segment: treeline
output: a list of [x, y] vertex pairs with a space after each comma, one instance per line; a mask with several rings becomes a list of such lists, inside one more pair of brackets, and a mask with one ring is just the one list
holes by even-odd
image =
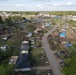
[[14, 12], [12, 13], [17, 13], [29, 15], [36, 15], [40, 13], [48, 14], [53, 15], [57, 15], [61, 16], [68, 15], [76, 15], [76, 11], [44, 11], [38, 12], [34, 11], [36, 12], [30, 11], [28, 12]]
[[[57, 15], [61, 16], [68, 15], [76, 15], [76, 11], [29, 11], [25, 12], [12, 12], [12, 14], [20, 14], [18, 13], [22, 14], [31, 15], [36, 15], [40, 13], [43, 13], [53, 15]], [[9, 13], [11, 12], [6, 12]]]
[[35, 10], [35, 12], [31, 11], [27, 12], [12, 12], [13, 14], [16, 13], [24, 14], [29, 15], [36, 15], [40, 13], [48, 14], [53, 15], [57, 15], [61, 16], [68, 15], [76, 15], [76, 11], [48, 11], [44, 12], [46, 11], [43, 11], [39, 12], [41, 11], [36, 12]]
[[67, 15], [76, 15], [76, 11], [53, 11], [48, 13], [50, 14], [53, 15], [51, 14], [56, 15], [62, 16]]

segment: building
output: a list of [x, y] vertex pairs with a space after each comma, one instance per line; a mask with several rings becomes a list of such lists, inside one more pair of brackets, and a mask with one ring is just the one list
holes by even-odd
[[18, 56], [11, 56], [9, 63], [10, 64], [16, 64], [16, 63]]
[[4, 45], [0, 47], [1, 51], [6, 51], [7, 49], [7, 45]]
[[29, 48], [29, 44], [21, 44], [20, 49], [20, 54], [24, 54], [24, 53], [28, 54]]
[[66, 32], [62, 32], [62, 34], [61, 32], [59, 36], [62, 37], [66, 37]]
[[24, 53], [26, 54], [21, 54], [19, 55], [17, 60], [16, 63], [15, 70], [16, 72], [21, 71], [30, 71], [31, 69], [30, 61], [28, 61], [28, 54]]
[[6, 40], [5, 41], [9, 38], [10, 38], [10, 35], [8, 34], [4, 34], [6, 35], [2, 35], [2, 40]]
[[66, 32], [66, 29], [64, 28], [62, 28], [60, 32]]
[[67, 42], [66, 35], [66, 30], [64, 29], [62, 29], [62, 31], [59, 36], [60, 40], [61, 43], [64, 44]]
[[49, 23], [45, 23], [45, 26], [48, 27], [52, 24]]
[[61, 44], [66, 44], [67, 40], [65, 37], [60, 37], [60, 40]]
[[76, 16], [72, 16], [72, 18], [71, 19], [75, 21], [76, 21]]
[[32, 33], [31, 32], [27, 34], [27, 37], [32, 37]]
[[23, 71], [30, 71], [31, 69], [31, 63], [28, 58], [29, 48], [29, 38], [27, 37], [23, 37], [22, 39], [22, 43], [20, 47], [20, 51], [19, 49], [20, 53], [16, 62], [15, 70], [16, 72]]

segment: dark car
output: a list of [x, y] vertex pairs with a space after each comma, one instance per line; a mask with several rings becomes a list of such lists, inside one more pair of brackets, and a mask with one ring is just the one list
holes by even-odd
[[50, 68], [48, 71], [48, 75], [52, 75], [52, 70]]
[[62, 67], [66, 66], [65, 65], [65, 63], [63, 59], [62, 61], [60, 61], [61, 68]]

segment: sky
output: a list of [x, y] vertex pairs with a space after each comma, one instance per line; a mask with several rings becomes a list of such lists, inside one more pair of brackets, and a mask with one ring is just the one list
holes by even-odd
[[0, 0], [0, 11], [76, 11], [76, 0]]

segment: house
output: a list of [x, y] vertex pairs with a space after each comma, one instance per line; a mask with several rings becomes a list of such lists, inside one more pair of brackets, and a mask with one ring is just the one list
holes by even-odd
[[33, 41], [31, 41], [31, 44], [35, 44], [35, 42]]
[[45, 23], [45, 26], [48, 27], [52, 24], [49, 23]]
[[23, 29], [27, 26], [24, 24], [20, 24], [19, 23], [18, 28]]
[[22, 38], [22, 41], [29, 41], [29, 37], [25, 36]]
[[27, 37], [32, 37], [32, 33], [31, 32], [27, 34]]
[[3, 35], [2, 40], [7, 40], [8, 37], [6, 36], [4, 36]]
[[66, 48], [68, 48], [72, 46], [72, 44], [68, 42], [66, 44]]
[[22, 41], [22, 44], [28, 44], [30, 42], [28, 41]]
[[18, 57], [17, 61], [16, 62], [15, 70], [16, 72], [21, 71], [30, 71], [31, 70], [31, 66], [29, 61], [28, 60], [28, 54], [20, 54]]
[[16, 64], [16, 63], [18, 56], [11, 56], [9, 63], [10, 64]]
[[6, 51], [7, 49], [7, 45], [4, 45], [0, 47], [1, 51]]
[[29, 42], [29, 37], [24, 36], [22, 39], [22, 44], [28, 44]]
[[39, 27], [35, 30], [40, 31], [43, 29], [40, 27]]
[[2, 36], [2, 40], [6, 40], [5, 41], [11, 36], [8, 34], [4, 34], [6, 35], [0, 35]]
[[65, 37], [60, 37], [60, 40], [61, 44], [66, 44], [67, 40]]
[[43, 29], [45, 29], [45, 26], [43, 25], [40, 27]]
[[24, 54], [24, 53], [28, 54], [29, 48], [29, 44], [21, 44], [20, 49], [20, 54]]
[[76, 16], [72, 16], [72, 18], [71, 19], [75, 21], [76, 21]]
[[66, 32], [66, 30], [67, 29], [63, 28], [62, 27], [61, 32]]
[[31, 22], [36, 23], [40, 23], [45, 21], [41, 18], [37, 18], [37, 17], [31, 20], [33, 21]]
[[61, 32], [59, 36], [62, 37], [66, 37], [66, 32], [62, 32], [62, 34]]

